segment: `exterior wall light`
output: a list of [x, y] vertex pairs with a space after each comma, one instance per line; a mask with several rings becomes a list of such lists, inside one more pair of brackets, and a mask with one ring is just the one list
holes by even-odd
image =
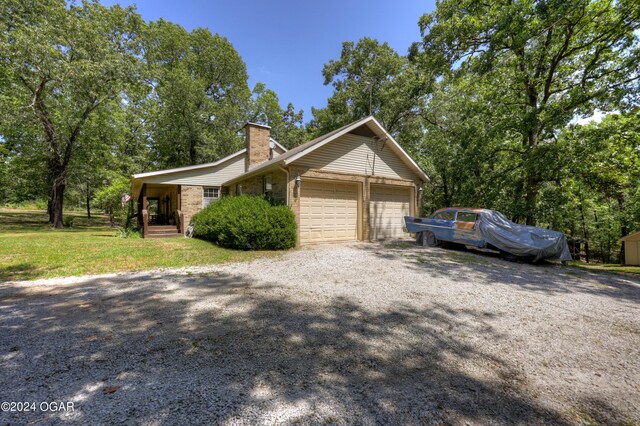
[[295, 181], [295, 187], [299, 189], [301, 186], [301, 178], [298, 174], [298, 176], [296, 176]]

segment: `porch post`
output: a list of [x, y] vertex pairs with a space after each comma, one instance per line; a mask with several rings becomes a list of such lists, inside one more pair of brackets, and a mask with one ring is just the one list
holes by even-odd
[[137, 219], [138, 225], [139, 227], [143, 227], [142, 203], [142, 191], [138, 194], [137, 203]]
[[148, 204], [146, 187], [146, 183], [144, 183], [142, 187], [143, 206], [143, 210], [147, 210], [148, 208]]
[[184, 235], [185, 230], [184, 221], [184, 216], [182, 212], [182, 202], [181, 189], [181, 185], [177, 185], [177, 213], [179, 225], [179, 231]]
[[141, 194], [142, 192], [142, 207], [143, 229], [143, 238], [146, 237], [147, 233], [148, 223], [148, 207], [147, 192], [146, 183], [144, 183], [142, 187]]

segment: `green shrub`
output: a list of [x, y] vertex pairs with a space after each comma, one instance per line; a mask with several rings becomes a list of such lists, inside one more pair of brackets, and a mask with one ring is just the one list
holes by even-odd
[[128, 227], [117, 227], [116, 230], [116, 236], [120, 238], [128, 238], [135, 239], [142, 238], [142, 233], [140, 229], [131, 227], [127, 228]]
[[[130, 180], [126, 177], [120, 177], [115, 179], [108, 185], [96, 192], [93, 198], [94, 205], [98, 208], [103, 209], [109, 217], [111, 226], [115, 226], [119, 223], [123, 224], [128, 228], [127, 210], [121, 203], [123, 194], [129, 193], [130, 189]], [[134, 201], [130, 200], [128, 204], [129, 210], [132, 210]]]
[[74, 217], [68, 215], [63, 217], [63, 224], [64, 228], [69, 228], [73, 227]]
[[194, 226], [194, 236], [214, 242], [224, 247], [246, 250], [274, 250], [287, 249], [295, 246], [296, 238], [296, 224], [294, 214], [287, 206], [279, 205], [274, 205], [264, 198], [259, 196], [242, 195], [223, 197], [195, 215], [192, 219]]

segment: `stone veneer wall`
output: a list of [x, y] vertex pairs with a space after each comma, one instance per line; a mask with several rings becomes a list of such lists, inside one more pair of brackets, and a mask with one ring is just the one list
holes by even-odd
[[266, 176], [270, 176], [272, 184], [272, 196], [276, 199], [286, 203], [287, 189], [286, 174], [282, 171], [276, 171], [255, 177], [242, 181], [237, 184], [232, 186], [229, 191], [229, 195], [236, 195], [238, 186], [242, 186], [242, 194], [247, 195], [264, 195], [264, 180]]
[[184, 227], [185, 231], [190, 222], [192, 216], [202, 209], [203, 193], [203, 186], [191, 186], [181, 185], [181, 195], [182, 211], [184, 218], [185, 225]]

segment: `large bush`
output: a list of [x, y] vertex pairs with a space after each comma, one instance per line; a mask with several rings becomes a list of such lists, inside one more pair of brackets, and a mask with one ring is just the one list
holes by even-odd
[[[128, 213], [125, 207], [122, 206], [122, 195], [130, 192], [130, 180], [126, 177], [120, 177], [115, 179], [108, 185], [98, 191], [94, 196], [93, 201], [96, 206], [104, 211], [109, 217], [111, 226], [115, 226], [119, 222], [125, 223], [125, 225], [128, 225]], [[133, 200], [130, 200], [128, 208], [132, 210], [133, 204]]]
[[224, 247], [246, 250], [272, 250], [287, 249], [295, 246], [296, 238], [296, 224], [293, 212], [286, 206], [275, 206], [263, 197], [243, 195], [223, 197], [198, 213], [192, 218], [195, 236], [204, 239], [214, 242]]

